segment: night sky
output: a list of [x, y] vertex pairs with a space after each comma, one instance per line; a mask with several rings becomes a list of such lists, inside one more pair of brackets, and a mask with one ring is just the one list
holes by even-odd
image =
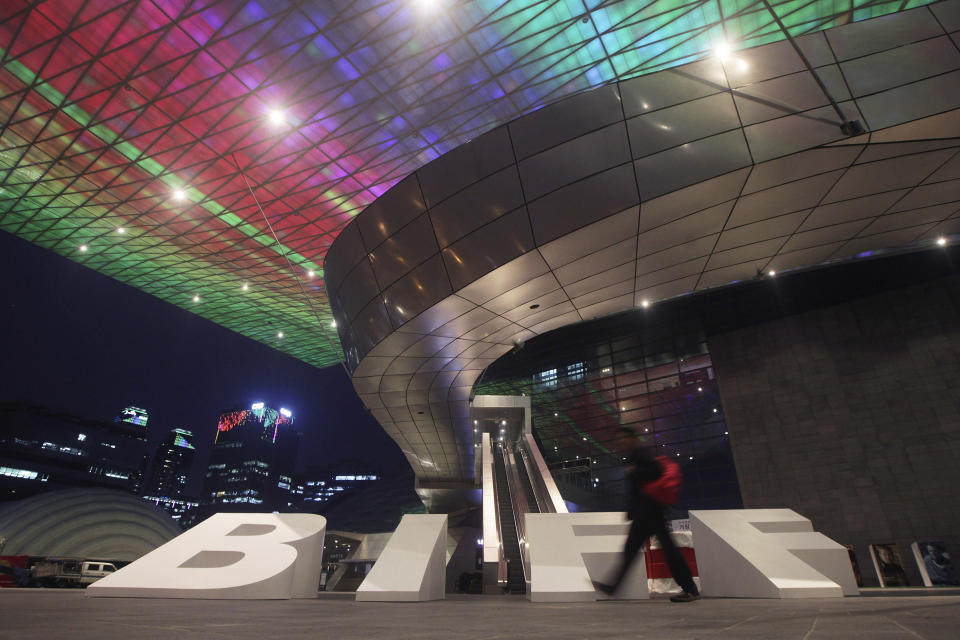
[[12, 235], [0, 231], [0, 401], [24, 401], [96, 419], [111, 420], [124, 406], [133, 405], [148, 410], [150, 453], [173, 427], [192, 430], [198, 451], [190, 489], [198, 490], [221, 411], [233, 408], [247, 408], [258, 400], [276, 408], [285, 407], [294, 412], [296, 427], [302, 434], [298, 466], [332, 463], [348, 459], [361, 459], [387, 472], [407, 465], [398, 447], [364, 409], [341, 366], [318, 369]]

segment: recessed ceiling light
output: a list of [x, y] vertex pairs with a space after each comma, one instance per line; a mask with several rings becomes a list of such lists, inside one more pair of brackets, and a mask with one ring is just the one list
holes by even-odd
[[771, 270], [768, 271], [768, 275], [771, 277], [773, 277], [776, 275], [776, 271], [771, 269]]
[[199, 295], [194, 295], [192, 299], [194, 303], [198, 303], [200, 300], [200, 299]]
[[242, 286], [242, 291], [248, 291], [249, 287], [248, 283], [243, 283]]
[[178, 189], [173, 192], [173, 198], [178, 202], [183, 202], [186, 198], [186, 192], [180, 189]]
[[118, 227], [116, 230], [118, 234], [124, 234], [125, 232], [125, 228], [123, 227]]
[[309, 278], [312, 278], [316, 276], [315, 271], [311, 270], [309, 270], [307, 274]]
[[947, 243], [947, 238], [944, 236], [939, 236], [936, 241], [939, 246], [945, 246]]
[[281, 339], [284, 337], [284, 333], [281, 331], [277, 333], [277, 337]]
[[644, 308], [648, 308], [650, 303], [649, 304], [649, 300], [645, 299], [644, 298], [641, 302], [641, 306]]
[[79, 246], [79, 251], [81, 252], [85, 252], [88, 250], [88, 246], [84, 244]]

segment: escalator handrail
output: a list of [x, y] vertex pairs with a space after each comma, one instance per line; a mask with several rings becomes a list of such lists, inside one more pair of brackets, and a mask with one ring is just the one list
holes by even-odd
[[518, 445], [524, 452], [524, 461], [527, 466], [528, 474], [541, 513], [568, 513], [567, 509], [561, 494], [532, 434], [525, 434]]

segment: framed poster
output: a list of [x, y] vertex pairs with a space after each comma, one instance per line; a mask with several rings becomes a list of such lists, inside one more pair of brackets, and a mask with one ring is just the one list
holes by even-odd
[[876, 572], [882, 587], [889, 587], [908, 586], [908, 581], [903, 566], [903, 562], [896, 545], [892, 543], [870, 545], [871, 555]]
[[910, 544], [925, 586], [959, 586], [960, 582], [946, 547], [945, 543], [937, 541], [917, 542]]

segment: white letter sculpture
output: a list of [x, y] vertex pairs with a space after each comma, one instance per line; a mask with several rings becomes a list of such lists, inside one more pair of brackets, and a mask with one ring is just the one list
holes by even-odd
[[710, 596], [766, 598], [794, 598], [837, 597], [859, 594], [846, 548], [814, 530], [810, 520], [789, 509], [746, 509], [740, 510], [689, 511], [703, 594]]
[[444, 599], [445, 593], [447, 518], [446, 514], [406, 514], [403, 518], [369, 573], [356, 592], [356, 601], [420, 601]]
[[[529, 597], [532, 602], [558, 602], [593, 601], [599, 597], [591, 581], [607, 582], [612, 580], [621, 558], [629, 526], [624, 513], [610, 512], [589, 512], [585, 513], [551, 513], [541, 514], [527, 513], [526, 518], [526, 541], [529, 545], [531, 569]], [[649, 598], [645, 559], [640, 551], [617, 594], [617, 598], [630, 599]]]
[[134, 597], [224, 599], [280, 599], [316, 597], [321, 569], [326, 520], [322, 516], [310, 514], [274, 514], [220, 513], [215, 515], [118, 571], [99, 580], [87, 588], [86, 595], [96, 597]]

